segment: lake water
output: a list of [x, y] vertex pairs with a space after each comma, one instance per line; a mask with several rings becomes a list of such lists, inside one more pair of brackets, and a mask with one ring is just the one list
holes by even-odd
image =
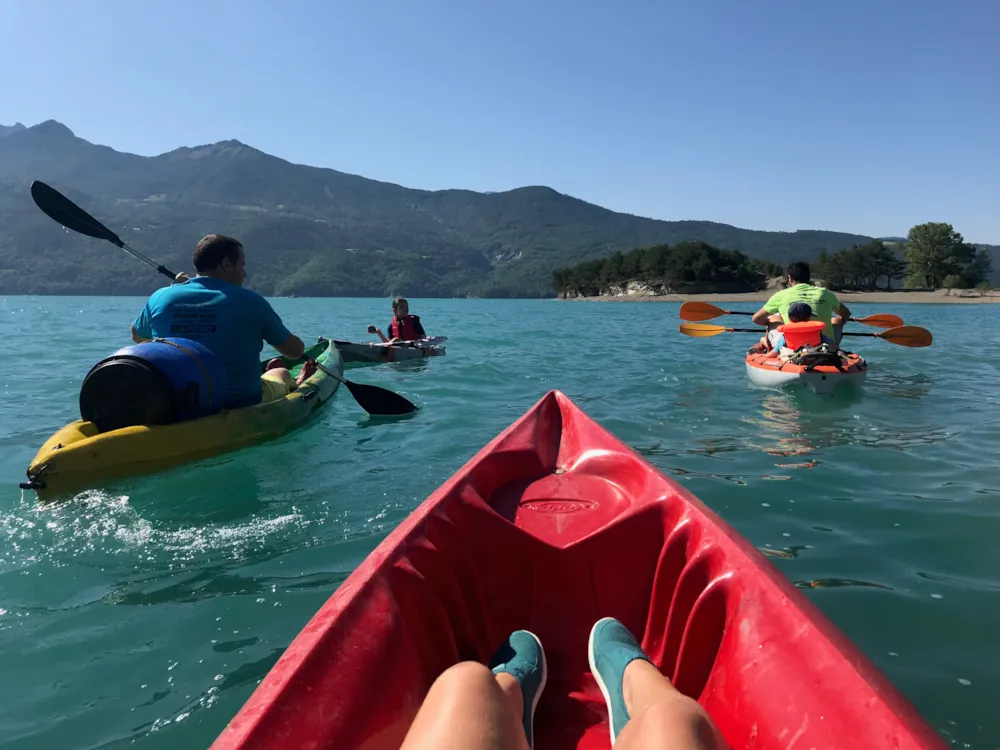
[[[128, 325], [144, 301], [138, 298], [0, 297], [0, 329], [9, 354], [0, 378], [0, 743], [5, 748], [208, 747], [309, 618], [359, 562], [431, 491], [550, 389], [560, 389], [603, 425], [707, 503], [759, 548], [875, 662], [940, 732], [961, 748], [1000, 748], [1000, 648], [1000, 376], [996, 306], [857, 306], [857, 315], [890, 311], [934, 331], [935, 346], [917, 351], [870, 339], [851, 340], [871, 365], [863, 395], [831, 399], [756, 389], [748, 383], [741, 358], [749, 333], [694, 340], [677, 334], [677, 304], [461, 300], [410, 300], [431, 335], [449, 335], [447, 356], [409, 365], [378, 365], [349, 371], [350, 378], [394, 389], [423, 407], [415, 419], [373, 423], [343, 388], [314, 425], [277, 442], [153, 476], [116, 483], [59, 505], [43, 506], [16, 485], [42, 441], [77, 415], [79, 386], [89, 366], [128, 342]], [[366, 341], [366, 324], [385, 326], [392, 312], [386, 299], [280, 299], [273, 302], [291, 329], [310, 342], [320, 335]]]

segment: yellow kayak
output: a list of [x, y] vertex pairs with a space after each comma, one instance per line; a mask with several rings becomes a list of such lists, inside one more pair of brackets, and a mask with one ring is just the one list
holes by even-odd
[[[34, 489], [41, 498], [96, 486], [109, 479], [151, 473], [256, 444], [282, 436], [309, 423], [337, 391], [341, 381], [319, 370], [288, 395], [277, 401], [222, 411], [211, 415], [172, 424], [131, 426], [100, 433], [93, 421], [76, 420], [61, 428], [44, 443], [27, 470], [28, 481], [21, 484], [22, 489]], [[343, 375], [343, 359], [332, 341], [322, 340], [304, 353], [337, 374]], [[283, 358], [296, 376], [303, 361]]]

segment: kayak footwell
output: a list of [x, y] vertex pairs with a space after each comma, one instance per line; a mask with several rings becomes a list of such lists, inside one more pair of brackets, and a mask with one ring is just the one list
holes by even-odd
[[587, 665], [589, 628], [601, 617], [615, 616], [638, 637], [655, 664], [684, 693], [701, 701], [732, 748], [945, 748], [944, 743], [877, 669], [762, 555], [701, 502], [593, 422], [561, 393], [552, 391], [419, 506], [342, 584], [293, 642], [212, 747], [216, 748], [397, 748], [436, 676], [462, 659], [485, 662], [510, 631], [525, 627], [539, 636], [549, 661], [549, 679], [535, 715], [536, 748], [608, 748], [609, 736], [605, 703]]

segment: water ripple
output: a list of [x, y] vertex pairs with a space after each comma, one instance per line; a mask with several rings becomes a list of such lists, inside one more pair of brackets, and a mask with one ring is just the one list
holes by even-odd
[[[900, 306], [890, 311], [932, 329], [940, 345], [915, 351], [867, 339], [858, 349], [870, 360], [868, 384], [860, 395], [827, 398], [749, 388], [741, 359], [745, 338], [686, 339], [675, 334], [677, 305], [564, 304], [547, 301], [411, 300], [431, 333], [449, 335], [447, 356], [424, 361], [350, 368], [350, 379], [394, 389], [424, 407], [406, 420], [372, 420], [342, 391], [315, 426], [278, 441], [152, 477], [118, 481], [59, 505], [41, 506], [16, 486], [40, 442], [75, 414], [81, 377], [94, 362], [125, 343], [122, 335], [143, 299], [0, 298], [9, 348], [47, 374], [46, 389], [7, 370], [0, 391], [0, 651], [9, 673], [24, 676], [0, 686], [0, 743], [6, 748], [208, 746], [307, 620], [366, 555], [439, 484], [552, 387], [565, 391], [593, 417], [721, 514], [827, 614], [957, 746], [994, 747], [1000, 724], [993, 706], [996, 680], [995, 624], [1000, 618], [1000, 551], [993, 533], [1000, 514], [999, 356], [990, 344], [999, 335], [973, 306]], [[386, 300], [275, 300], [289, 327], [304, 334], [368, 341], [365, 328], [390, 314]], [[885, 311], [858, 304], [857, 315]]]

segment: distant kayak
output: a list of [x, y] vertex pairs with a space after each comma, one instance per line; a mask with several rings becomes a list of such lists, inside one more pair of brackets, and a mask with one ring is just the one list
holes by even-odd
[[391, 344], [382, 342], [360, 343], [341, 341], [334, 342], [341, 354], [345, 363], [364, 362], [388, 362], [403, 361], [445, 355], [446, 350], [442, 343], [448, 339], [444, 336], [436, 336], [410, 341]]
[[[305, 425], [319, 415], [321, 407], [332, 399], [341, 382], [320, 369], [288, 395], [276, 401], [221, 411], [211, 415], [170, 424], [134, 425], [102, 432], [94, 422], [78, 419], [59, 429], [43, 444], [27, 470], [28, 481], [21, 488], [36, 490], [40, 497], [96, 486], [112, 478], [146, 474], [263, 442], [283, 435]], [[306, 348], [305, 354], [339, 375], [343, 373], [343, 364], [339, 351], [326, 340]], [[295, 376], [303, 361], [283, 359]], [[267, 360], [261, 362], [262, 373]]]
[[806, 387], [818, 394], [828, 395], [833, 393], [839, 388], [861, 388], [865, 380], [867, 372], [867, 362], [857, 354], [849, 353], [839, 357], [834, 356], [830, 361], [837, 360], [837, 364], [800, 364], [784, 361], [776, 357], [768, 358], [761, 354], [750, 352], [745, 357], [747, 375], [754, 384], [768, 387], [801, 386]]
[[877, 668], [762, 554], [703, 503], [593, 421], [560, 392], [552, 391], [442, 484], [361, 563], [299, 633], [212, 746], [213, 750], [274, 750], [297, 747], [379, 750], [398, 748], [432, 682], [448, 667], [467, 659], [485, 662], [513, 629], [528, 628], [540, 637], [549, 661], [548, 685], [535, 713], [535, 747], [559, 750], [608, 748], [609, 736], [605, 698], [591, 675], [586, 653], [589, 629], [600, 617], [614, 616], [639, 637], [644, 650], [680, 691], [701, 701], [731, 748], [762, 750], [797, 748], [946, 749], [947, 745]]

